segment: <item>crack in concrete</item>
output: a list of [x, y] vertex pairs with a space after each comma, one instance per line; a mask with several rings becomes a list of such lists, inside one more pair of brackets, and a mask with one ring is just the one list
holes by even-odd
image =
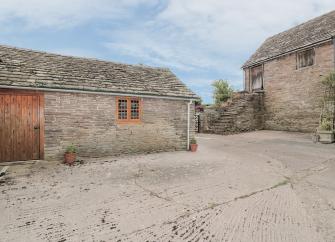
[[149, 193], [150, 195], [166, 201], [169, 202], [174, 201], [169, 197], [165, 197], [161, 196], [157, 193], [152, 190], [149, 189], [143, 186], [137, 182], [137, 177], [134, 177], [134, 184], [138, 187], [142, 189], [144, 191]]
[[180, 203], [179, 203], [175, 201], [171, 198], [167, 196], [165, 197], [160, 195], [156, 192], [152, 190], [145, 187], [138, 182], [138, 178], [143, 177], [144, 171], [143, 166], [139, 165], [139, 167], [138, 171], [134, 176], [134, 184], [138, 187], [144, 191], [149, 193], [150, 195], [163, 200], [167, 202], [171, 202], [185, 206], [190, 208], [194, 211], [189, 211], [179, 216], [173, 220], [171, 221], [164, 222], [163, 225], [165, 224], [169, 224], [174, 223], [180, 219], [184, 218], [193, 214], [194, 214], [211, 209], [213, 209], [219, 206], [226, 205], [239, 200], [248, 198], [263, 192], [272, 190], [285, 185], [290, 184], [292, 185], [291, 178], [286, 176], [283, 176], [285, 179], [269, 187], [259, 190], [251, 192], [250, 193], [239, 196], [227, 201], [219, 203], [213, 203], [208, 206], [205, 207], [200, 209], [197, 209], [188, 204]]
[[[171, 224], [175, 223], [179, 220], [192, 215], [208, 210], [216, 208], [220, 206], [226, 205], [240, 200], [249, 198], [256, 195], [264, 192], [273, 190], [286, 185], [290, 184], [293, 190], [293, 185], [312, 175], [323, 171], [329, 168], [326, 165], [335, 159], [327, 159], [320, 164], [316, 166], [305, 169], [297, 172], [291, 176], [286, 176], [281, 174], [285, 179], [269, 187], [238, 196], [227, 201], [219, 203], [213, 203], [205, 207], [198, 209], [193, 208], [192, 211], [185, 212], [185, 213], [172, 220], [162, 223], [162, 225]], [[162, 196], [155, 192], [145, 187], [138, 183], [137, 178], [142, 177], [145, 170], [140, 167], [137, 174], [135, 174], [134, 178], [134, 182], [136, 186], [140, 187], [142, 190], [147, 192], [151, 195], [168, 202], [173, 202], [179, 204], [179, 203], [175, 201], [171, 198], [167, 196], [166, 197]], [[181, 204], [182, 206], [193, 207], [187, 204]]]
[[318, 173], [320, 173], [328, 169], [329, 169], [329, 163], [333, 161], [334, 162], [335, 160], [333, 159], [328, 159], [315, 166], [304, 169], [296, 172], [291, 176], [288, 179], [290, 180], [292, 188], [294, 188], [294, 185], [296, 185], [302, 182], [308, 182], [303, 180]]
[[216, 206], [211, 206], [205, 207], [202, 211], [209, 209], [215, 208], [215, 207], [228, 204], [236, 201], [242, 199], [248, 198], [255, 195], [263, 192], [272, 190], [279, 187], [286, 185], [289, 183], [290, 183], [290, 179], [286, 178], [286, 179], [282, 181], [277, 183], [274, 185], [270, 187], [259, 190], [254, 191], [250, 193], [239, 196], [232, 199], [228, 201], [221, 203], [216, 204]]
[[239, 200], [248, 198], [260, 193], [267, 191], [271, 191], [272, 190], [288, 184], [291, 183], [290, 179], [287, 177], [284, 178], [286, 179], [282, 181], [277, 183], [272, 186], [260, 190], [254, 191], [250, 193], [239, 196], [227, 201], [220, 203], [214, 203], [206, 207], [199, 209], [194, 210], [193, 212], [189, 212], [185, 214], [179, 216], [175, 219], [173, 221], [169, 221], [162, 224], [170, 224], [174, 223], [180, 219], [184, 218], [193, 214], [199, 213], [210, 209], [213, 209], [220, 206], [229, 204], [235, 202]]
[[156, 192], [152, 190], [145, 187], [138, 182], [138, 178], [141, 177], [143, 177], [144, 171], [144, 169], [140, 167], [139, 167], [138, 171], [134, 176], [134, 184], [138, 187], [144, 191], [149, 193], [150, 195], [168, 202], [171, 202], [182, 205], [189, 208], [194, 209], [191, 205], [183, 203], [181, 203], [177, 202], [170, 197], [166, 196], [166, 197], [160, 195]]

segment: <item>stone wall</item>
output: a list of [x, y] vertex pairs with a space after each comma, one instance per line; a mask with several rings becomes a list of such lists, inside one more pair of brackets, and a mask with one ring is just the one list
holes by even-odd
[[[45, 95], [45, 153], [46, 159], [57, 159], [61, 158], [67, 146], [72, 143], [78, 147], [78, 152], [79, 156], [90, 157], [98, 157], [122, 154], [152, 152], [176, 150], [186, 150], [187, 142], [187, 101], [181, 101], [152, 98], [143, 98], [143, 118], [141, 124], [116, 124], [116, 97], [108, 95], [83, 94], [65, 93], [47, 92]], [[194, 127], [194, 121], [192, 118], [190, 127]], [[191, 137], [194, 137], [194, 130], [192, 130]], [[194, 112], [193, 105], [191, 111]]]
[[251, 131], [256, 130], [263, 129], [263, 93], [236, 93], [232, 99], [224, 107], [207, 109], [202, 113], [200, 115], [200, 132], [206, 133], [223, 134], [230, 134]]
[[[334, 70], [334, 48], [331, 42], [315, 47], [315, 65], [296, 70], [296, 55], [295, 53], [264, 63], [264, 88], [265, 94], [264, 98], [265, 116], [265, 129], [310, 132], [314, 131], [318, 125], [320, 116], [322, 100], [324, 89], [321, 83], [322, 78]], [[249, 70], [245, 68], [245, 85], [249, 88], [249, 78], [247, 74]]]

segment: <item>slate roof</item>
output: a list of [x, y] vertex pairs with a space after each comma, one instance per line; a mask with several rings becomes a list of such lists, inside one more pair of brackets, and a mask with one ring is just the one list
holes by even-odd
[[243, 68], [250, 66], [257, 63], [261, 63], [267, 60], [275, 57], [298, 49], [307, 46], [312, 45], [319, 42], [329, 40], [335, 35], [335, 10], [326, 14], [313, 19], [269, 38], [262, 44], [243, 66]]
[[37, 51], [22, 49], [0, 45], [0, 86], [8, 86], [19, 87], [60, 89], [117, 93], [144, 95], [165, 96], [190, 99], [199, 97], [189, 89], [168, 69], [151, 67], [139, 65], [130, 65], [99, 60], [66, 56]]

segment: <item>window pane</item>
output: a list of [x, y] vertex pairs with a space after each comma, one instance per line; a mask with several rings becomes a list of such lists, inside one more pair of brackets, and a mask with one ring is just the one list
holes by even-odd
[[131, 100], [131, 119], [139, 119], [139, 100]]
[[123, 119], [127, 119], [127, 100], [125, 99], [119, 99], [118, 102], [118, 119], [125, 120]]
[[297, 67], [300, 68], [301, 68], [314, 65], [314, 61], [315, 55], [314, 49], [311, 49], [298, 53], [297, 58]]

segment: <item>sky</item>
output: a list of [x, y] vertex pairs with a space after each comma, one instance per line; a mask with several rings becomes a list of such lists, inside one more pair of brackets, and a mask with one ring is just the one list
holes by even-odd
[[158, 67], [166, 67], [171, 69], [186, 85], [203, 98], [204, 103], [213, 103], [211, 83], [215, 80], [222, 79], [227, 80], [237, 90], [241, 90], [243, 86], [243, 74], [241, 70], [241, 66], [266, 38], [322, 14], [335, 10], [335, 0], [329, 0], [228, 0], [93, 0], [0, 0], [0, 44], [45, 51], [66, 55], [95, 58], [100, 59], [131, 64], [141, 64]]

